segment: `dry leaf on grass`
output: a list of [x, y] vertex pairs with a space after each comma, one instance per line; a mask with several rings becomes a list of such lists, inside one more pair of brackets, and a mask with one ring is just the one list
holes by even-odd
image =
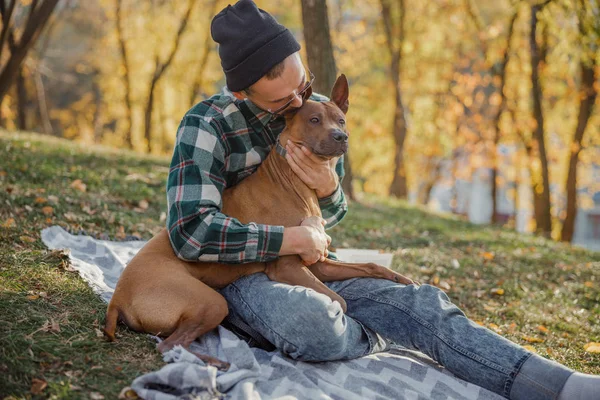
[[86, 192], [87, 186], [87, 185], [82, 182], [81, 179], [77, 179], [71, 183], [70, 186], [70, 187], [82, 192]]
[[16, 226], [16, 222], [15, 222], [14, 218], [8, 218], [2, 225], [3, 228], [9, 228], [14, 227]]
[[42, 211], [44, 215], [48, 216], [52, 215], [54, 210], [53, 207], [49, 206], [46, 206], [42, 208]]
[[36, 241], [36, 239], [29, 236], [23, 235], [18, 238], [23, 242], [30, 243], [32, 243]]
[[523, 336], [522, 339], [530, 343], [542, 343], [545, 341], [542, 339], [530, 336]]
[[589, 353], [600, 353], [600, 343], [596, 342], [591, 342], [584, 345], [584, 350]]
[[118, 399], [139, 399], [139, 397], [135, 391], [130, 387], [126, 387], [121, 390], [121, 391], [118, 396]]
[[537, 351], [533, 346], [529, 345], [524, 345], [523, 348], [524, 348], [531, 352], [536, 353], [537, 353]]
[[32, 384], [30, 390], [31, 393], [35, 395], [41, 394], [43, 390], [47, 387], [47, 383], [45, 380], [41, 379], [33, 378], [32, 380]]

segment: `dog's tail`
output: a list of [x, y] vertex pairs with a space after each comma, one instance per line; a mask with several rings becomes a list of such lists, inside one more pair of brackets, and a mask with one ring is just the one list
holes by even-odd
[[114, 306], [111, 301], [108, 307], [105, 320], [105, 325], [103, 330], [109, 341], [115, 341], [115, 335], [116, 327], [119, 316], [119, 311], [116, 306]]

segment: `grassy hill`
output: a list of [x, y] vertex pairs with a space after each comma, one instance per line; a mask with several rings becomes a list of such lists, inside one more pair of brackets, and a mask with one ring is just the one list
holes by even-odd
[[[119, 328], [117, 343], [107, 343], [100, 335], [106, 306], [70, 267], [64, 253], [47, 251], [40, 239], [40, 230], [53, 224], [118, 240], [130, 235], [148, 239], [162, 227], [166, 208], [165, 185], [170, 159], [146, 156], [97, 146], [84, 146], [59, 139], [32, 134], [0, 132], [0, 377], [0, 398], [36, 397], [79, 398], [113, 398], [139, 374], [160, 368], [162, 361], [149, 337]], [[355, 247], [381, 249], [395, 254], [393, 267], [406, 275], [440, 287], [474, 320], [523, 345], [529, 346], [540, 354], [583, 372], [600, 374], [600, 354], [586, 352], [584, 346], [590, 342], [600, 342], [600, 254], [504, 229], [473, 225], [454, 216], [436, 215], [403, 202], [366, 196], [360, 203], [351, 203], [349, 213], [342, 223], [330, 231], [334, 247]]]

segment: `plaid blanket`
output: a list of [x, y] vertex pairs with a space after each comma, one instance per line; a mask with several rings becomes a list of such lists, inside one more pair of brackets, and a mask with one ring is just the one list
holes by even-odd
[[[131, 386], [141, 398], [158, 400], [183, 399], [314, 399], [436, 399], [499, 400], [500, 396], [455, 377], [423, 354], [391, 345], [385, 352], [369, 355], [358, 359], [334, 362], [310, 363], [293, 360], [276, 351], [269, 352], [249, 346], [228, 330], [220, 326], [216, 330], [204, 335], [191, 345], [190, 350], [218, 358], [231, 364], [230, 370], [223, 372], [208, 366], [187, 350], [177, 347], [163, 355], [166, 365], [160, 370], [142, 375], [134, 380]], [[72, 265], [105, 301], [109, 301], [123, 268], [146, 242], [140, 241], [128, 241], [118, 242], [98, 239], [85, 235], [72, 235], [59, 226], [52, 226], [41, 231], [42, 240], [49, 249], [68, 249]]]

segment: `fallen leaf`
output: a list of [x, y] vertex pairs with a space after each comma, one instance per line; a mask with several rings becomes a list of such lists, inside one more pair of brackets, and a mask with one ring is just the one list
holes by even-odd
[[490, 328], [496, 332], [497, 333], [501, 333], [501, 329], [500, 328], [497, 324], [493, 323], [491, 323], [489, 324], [489, 328]]
[[28, 295], [26, 298], [29, 300], [35, 300], [39, 298], [41, 296], [37, 295]]
[[460, 264], [458, 260], [456, 259], [452, 259], [451, 264], [453, 267], [453, 268], [457, 269], [460, 268]]
[[148, 209], [149, 205], [148, 201], [147, 201], [144, 199], [143, 199], [138, 202], [138, 207], [144, 210]]
[[53, 207], [49, 206], [46, 206], [42, 208], [42, 211], [44, 215], [49, 216], [53, 214]]
[[496, 255], [492, 252], [486, 252], [482, 253], [482, 255], [485, 260], [493, 260], [495, 256]]
[[103, 400], [104, 398], [105, 397], [101, 394], [97, 392], [91, 392], [90, 394], [90, 398], [93, 400]]
[[492, 288], [490, 292], [495, 295], [499, 295], [500, 296], [504, 295], [504, 289], [500, 288]]
[[77, 179], [71, 183], [70, 186], [70, 187], [82, 192], [86, 192], [87, 186], [87, 185], [82, 182], [81, 179]]
[[124, 387], [120, 392], [118, 396], [118, 399], [139, 399], [139, 397], [135, 391], [130, 387]]
[[445, 281], [440, 281], [438, 285], [437, 286], [442, 289], [446, 291], [447, 291], [451, 290], [451, 287], [449, 283]]
[[51, 321], [51, 325], [50, 330], [54, 332], [60, 332], [61, 330], [59, 324], [52, 318], [49, 320]]
[[95, 332], [97, 337], [101, 338], [105, 335], [104, 334], [100, 329], [96, 328], [94, 328]]
[[438, 285], [440, 281], [440, 280], [439, 276], [435, 275], [434, 275], [431, 282], [432, 282], [433, 285]]
[[586, 281], [584, 284], [584, 286], [589, 288], [593, 288], [594, 286], [593, 282], [589, 281]]
[[31, 393], [36, 395], [41, 393], [47, 386], [47, 382], [45, 380], [41, 379], [33, 378], [32, 380], [32, 384], [30, 390]]
[[545, 334], [549, 332], [549, 329], [542, 325], [539, 325], [537, 328], [540, 332], [545, 333]]
[[77, 221], [78, 219], [77, 215], [69, 211], [69, 212], [64, 213], [63, 216], [66, 220], [73, 222], [73, 221]]
[[7, 172], [3, 170], [1, 171], [0, 172], [0, 177], [5, 177], [7, 174]]
[[46, 198], [41, 197], [37, 197], [35, 200], [36, 205], [37, 204], [41, 204], [46, 202], [47, 201]]
[[522, 347], [533, 353], [537, 353], [537, 351], [533, 346], [529, 345], [525, 345]]
[[513, 322], [509, 325], [508, 330], [509, 332], [513, 332], [517, 327], [517, 324]]
[[584, 345], [584, 350], [589, 353], [600, 353], [600, 343], [596, 342], [591, 342]]
[[59, 198], [57, 196], [51, 195], [49, 196], [48, 197], [48, 201], [54, 204], [57, 204], [59, 202]]
[[16, 222], [15, 222], [14, 218], [8, 218], [2, 225], [3, 228], [11, 228], [16, 226]]
[[166, 220], [166, 214], [165, 212], [161, 212], [159, 219], [160, 222], [165, 222]]
[[36, 241], [37, 240], [29, 236], [24, 235], [19, 237], [21, 241], [29, 243], [32, 243]]
[[485, 326], [483, 322], [481, 321], [474, 321], [475, 323], [481, 326]]
[[123, 226], [119, 226], [118, 231], [115, 235], [116, 238], [120, 239], [124, 239], [126, 236], [125, 231]]
[[539, 338], [528, 336], [523, 336], [522, 339], [530, 343], [543, 343], [544, 341], [544, 340]]

